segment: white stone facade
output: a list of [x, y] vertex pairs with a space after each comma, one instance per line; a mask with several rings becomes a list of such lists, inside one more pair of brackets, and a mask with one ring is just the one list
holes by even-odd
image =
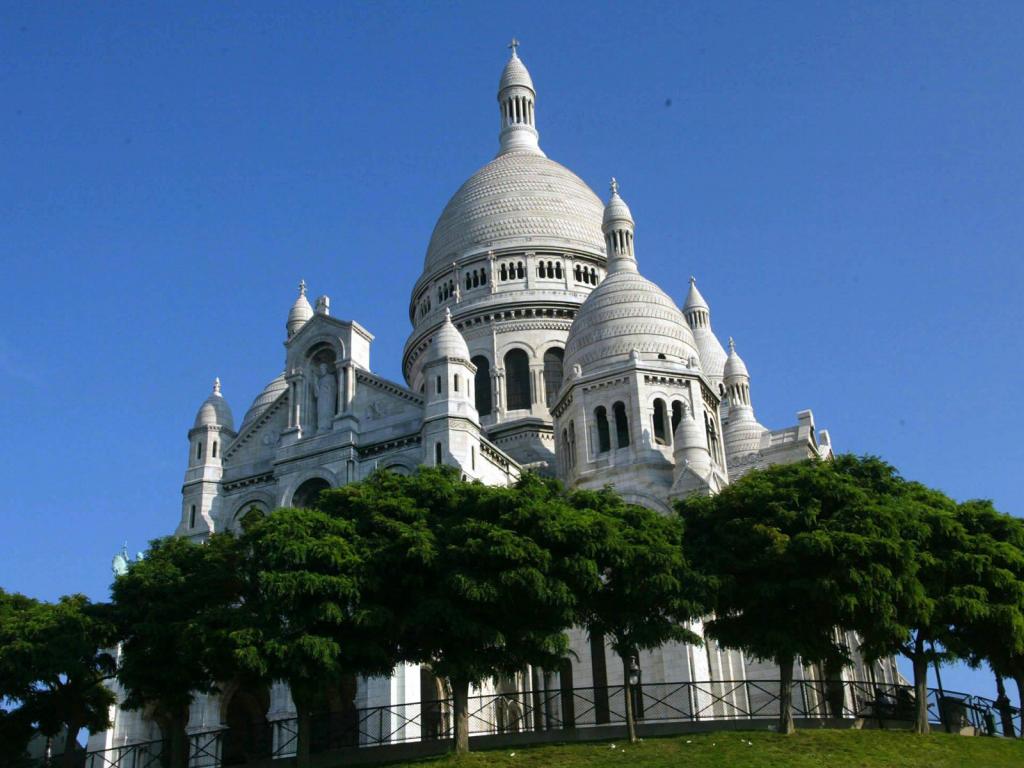
[[[712, 494], [753, 467], [831, 454], [827, 432], [816, 432], [811, 411], [800, 411], [795, 426], [771, 431], [755, 420], [749, 374], [731, 342], [728, 356], [712, 330], [710, 308], [693, 279], [682, 311], [666, 293], [639, 274], [632, 214], [615, 187], [607, 206], [572, 172], [546, 157], [539, 147], [533, 81], [514, 49], [499, 84], [499, 153], [456, 192], [439, 218], [428, 247], [423, 272], [412, 288], [409, 313], [413, 327], [403, 354], [404, 385], [373, 374], [369, 357], [374, 336], [356, 322], [332, 317], [327, 296], [310, 306], [304, 282], [287, 316], [283, 367], [251, 404], [237, 430], [218, 380], [188, 433], [188, 456], [177, 535], [200, 539], [215, 531], [236, 530], [244, 514], [312, 503], [321, 490], [362, 479], [379, 467], [408, 474], [420, 465], [446, 464], [459, 467], [466, 477], [498, 485], [514, 482], [526, 468], [556, 475], [571, 487], [597, 488], [612, 483], [628, 500], [668, 513], [673, 499], [692, 493]], [[776, 678], [775, 669], [708, 643], [703, 648], [672, 644], [640, 656], [643, 683]], [[573, 631], [574, 662], [558, 671], [525, 670], [517, 679], [487, 684], [484, 693], [541, 685], [581, 687], [622, 684], [623, 668], [602, 642]], [[408, 664], [388, 679], [359, 679], [342, 697], [341, 708], [400, 707], [447, 695], [443, 682]], [[189, 730], [197, 735], [228, 727], [237, 686], [225, 680], [219, 696], [200, 696], [192, 708]], [[91, 737], [90, 749], [110, 748], [158, 737], [159, 729], [141, 713], [116, 712], [112, 730]], [[284, 723], [295, 714], [286, 687], [277, 685], [255, 697], [266, 721]], [[393, 739], [420, 738], [421, 723], [395, 729]], [[894, 664], [873, 670], [881, 683], [894, 681]], [[867, 679], [860, 663], [845, 674]], [[723, 709], [709, 700], [693, 706]]]

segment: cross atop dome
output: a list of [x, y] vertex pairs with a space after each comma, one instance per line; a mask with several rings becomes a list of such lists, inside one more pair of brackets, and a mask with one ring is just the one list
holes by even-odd
[[299, 286], [298, 284], [299, 292], [299, 296], [306, 296], [306, 283], [304, 279], [300, 279]]
[[610, 183], [610, 190], [613, 196], [618, 194], [618, 183], [615, 177], [612, 177]]
[[517, 50], [521, 43], [517, 38], [513, 37], [507, 47], [512, 51], [512, 56], [517, 57]]

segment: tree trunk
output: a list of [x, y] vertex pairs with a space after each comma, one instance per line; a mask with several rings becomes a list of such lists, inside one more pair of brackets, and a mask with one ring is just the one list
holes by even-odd
[[454, 709], [454, 745], [456, 754], [467, 754], [469, 750], [468, 695], [469, 684], [468, 680], [453, 679], [451, 680]]
[[914, 732], [920, 734], [927, 734], [931, 731], [928, 719], [927, 700], [928, 695], [927, 682], [927, 659], [925, 655], [924, 641], [919, 633], [915, 641], [914, 653], [912, 658], [915, 694], [915, 719]]
[[297, 768], [307, 768], [310, 763], [312, 724], [311, 712], [308, 706], [296, 704], [297, 725], [296, 744], [296, 759], [295, 764]]
[[794, 658], [789, 656], [776, 659], [780, 670], [780, 682], [779, 703], [780, 709], [778, 727], [778, 733], [786, 735], [793, 734], [795, 730], [795, 725], [792, 713], [792, 689]]
[[1010, 703], [1006, 693], [1003, 677], [999, 674], [995, 674], [995, 678], [997, 690], [997, 697], [996, 702], [999, 712], [1004, 736], [1012, 739], [1015, 735], [1015, 728]]
[[169, 730], [168, 744], [169, 758], [168, 762], [169, 768], [188, 768], [189, 758], [189, 740], [187, 732], [187, 711], [171, 716], [167, 719], [170, 725]]
[[1024, 673], [1018, 673], [1013, 676], [1018, 692], [1018, 708], [1021, 713], [1021, 721], [1020, 734], [1021, 738], [1024, 738]]
[[633, 704], [633, 687], [630, 680], [630, 662], [628, 658], [624, 656], [622, 657], [624, 681], [625, 712], [628, 740], [632, 745], [638, 742]]
[[78, 745], [77, 740], [77, 734], [80, 728], [78, 724], [74, 723], [66, 724], [68, 729], [66, 734], [63, 753], [61, 757], [61, 764], [62, 768], [75, 768], [77, 755], [76, 753]]

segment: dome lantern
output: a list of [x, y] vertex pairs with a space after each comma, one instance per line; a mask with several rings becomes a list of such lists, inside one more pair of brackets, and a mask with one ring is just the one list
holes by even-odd
[[501, 75], [497, 97], [500, 108], [501, 122], [499, 155], [516, 151], [530, 152], [543, 155], [539, 147], [539, 135], [536, 129], [535, 116], [536, 92], [529, 72], [518, 56], [517, 51], [520, 44], [514, 37], [508, 46], [511, 50], [511, 55]]
[[608, 270], [610, 274], [619, 271], [637, 271], [637, 267], [633, 244], [635, 224], [628, 206], [618, 193], [618, 182], [613, 176], [610, 183], [611, 196], [604, 210], [602, 225], [602, 231], [605, 237], [606, 249], [608, 257]]

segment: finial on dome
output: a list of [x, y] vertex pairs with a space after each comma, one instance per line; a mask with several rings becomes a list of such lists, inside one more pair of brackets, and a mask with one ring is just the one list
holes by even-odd
[[689, 278], [689, 283], [691, 287], [695, 286], [696, 282], [695, 278], [692, 274]]
[[213, 384], [213, 389], [212, 391], [214, 395], [221, 396], [221, 382], [219, 378], [220, 377], [216, 377]]
[[517, 50], [521, 43], [514, 35], [507, 47], [512, 51], [512, 56], [517, 57]]
[[618, 183], [615, 177], [613, 175], [610, 182], [610, 190], [613, 196], [618, 194]]
[[298, 284], [299, 292], [299, 296], [305, 296], [307, 288], [306, 287], [306, 283], [304, 279], [300, 279], [299, 286]]
[[451, 312], [450, 307], [445, 306], [445, 320], [448, 322], [452, 321], [451, 320]]
[[729, 349], [730, 353], [735, 353], [735, 343], [734, 338], [730, 336], [728, 340]]

